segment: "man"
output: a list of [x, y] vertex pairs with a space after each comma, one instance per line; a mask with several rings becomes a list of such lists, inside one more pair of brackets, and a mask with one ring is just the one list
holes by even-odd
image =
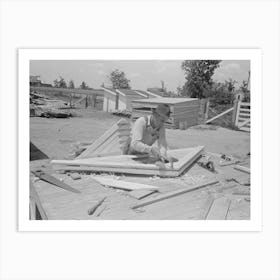
[[[167, 152], [167, 144], [165, 130], [164, 126], [164, 122], [167, 121], [170, 116], [170, 107], [165, 104], [159, 104], [150, 116], [145, 117], [141, 117], [137, 119], [132, 129], [132, 134], [124, 150], [124, 154], [143, 154], [147, 153], [151, 155], [156, 158], [162, 158], [168, 159]], [[157, 147], [152, 145], [157, 141]]]

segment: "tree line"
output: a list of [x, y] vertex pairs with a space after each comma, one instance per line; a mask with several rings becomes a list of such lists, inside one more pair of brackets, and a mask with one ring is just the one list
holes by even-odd
[[[243, 101], [250, 101], [250, 92], [248, 88], [249, 80], [243, 80], [241, 85], [237, 89], [236, 86], [237, 82], [231, 78], [222, 82], [217, 82], [213, 80], [213, 76], [217, 68], [220, 67], [221, 60], [186, 60], [181, 63], [181, 68], [185, 76], [185, 84], [181, 87], [177, 87], [177, 92], [168, 92], [173, 96], [184, 96], [192, 98], [209, 98], [214, 102], [218, 104], [227, 104], [232, 103], [235, 97], [234, 94], [237, 90], [243, 93]], [[115, 70], [111, 71], [107, 77], [110, 83], [110, 86], [115, 89], [131, 89], [130, 81], [126, 76], [124, 72], [116, 68]], [[75, 88], [74, 80], [70, 80], [67, 84], [64, 78], [60, 76], [59, 79], [54, 80], [54, 87], [61, 88]], [[81, 89], [90, 89], [84, 80], [79, 87]]]
[[[212, 78], [216, 69], [220, 66], [221, 60], [186, 60], [181, 63], [181, 68], [184, 72], [186, 81], [182, 87], [178, 87], [177, 90], [178, 94], [182, 96], [187, 96], [193, 98], [210, 98], [214, 103], [219, 104], [227, 104], [232, 103], [235, 97], [234, 94], [236, 91], [236, 87], [237, 81], [230, 79], [223, 82], [215, 82]], [[250, 101], [250, 92], [248, 88], [249, 82], [249, 77], [248, 80], [243, 80], [241, 85], [239, 86], [238, 90], [243, 93], [243, 101]]]
[[[124, 72], [119, 70], [120, 69], [116, 69], [112, 71], [111, 71], [109, 75], [107, 77], [109, 80], [112, 87], [112, 88], [117, 89], [130, 89], [130, 80], [126, 78], [126, 77]], [[59, 75], [59, 78], [58, 78], [53, 81], [54, 87], [59, 88], [67, 88], [74, 89], [75, 87], [74, 81], [72, 79], [67, 83], [63, 77]], [[81, 85], [77, 88], [84, 89], [92, 89], [87, 85], [85, 81], [82, 81]]]

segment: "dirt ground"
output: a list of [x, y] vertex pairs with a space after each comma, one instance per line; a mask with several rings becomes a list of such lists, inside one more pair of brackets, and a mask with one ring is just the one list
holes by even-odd
[[[32, 154], [43, 160], [34, 160], [30, 162], [31, 169], [42, 168], [60, 180], [77, 189], [82, 193], [81, 197], [40, 180], [31, 179], [34, 184], [34, 189], [40, 198], [40, 203], [48, 219], [102, 219], [106, 220], [145, 219], [201, 219], [201, 214], [210, 195], [214, 200], [226, 202], [227, 210], [226, 219], [237, 220], [250, 219], [250, 186], [243, 184], [249, 180], [249, 175], [234, 169], [232, 165], [219, 167], [220, 156], [216, 154], [224, 153], [235, 157], [241, 160], [242, 164], [249, 166], [250, 137], [250, 133], [235, 131], [220, 127], [207, 125], [200, 125], [184, 130], [178, 130], [167, 129], [167, 139], [171, 149], [191, 147], [204, 145], [206, 154], [212, 154], [216, 172], [211, 172], [195, 164], [184, 174], [176, 178], [161, 178], [157, 176], [146, 176], [120, 175], [124, 181], [142, 183], [160, 187], [159, 193], [167, 193], [178, 189], [187, 188], [202, 182], [214, 180], [220, 182], [214, 186], [210, 186], [204, 189], [159, 202], [153, 205], [144, 207], [140, 212], [133, 211], [130, 207], [139, 202], [136, 198], [131, 197], [127, 192], [104, 187], [94, 181], [95, 174], [81, 174], [81, 179], [76, 181], [70, 178], [68, 174], [55, 173], [49, 163], [49, 159], [64, 159], [69, 155], [72, 145], [79, 141], [94, 141], [115, 123], [120, 118], [100, 111], [80, 110], [73, 112], [78, 116], [67, 119], [51, 119], [34, 117], [30, 118], [30, 138], [32, 143], [30, 146]], [[96, 203], [96, 199], [104, 196], [109, 197], [99, 214], [90, 217], [87, 213], [87, 208]], [[109, 177], [118, 178], [111, 174], [102, 174]], [[246, 195], [237, 193], [247, 191]], [[156, 197], [158, 192], [150, 195]], [[232, 181], [232, 177], [238, 180]], [[214, 219], [219, 219], [215, 215]]]
[[[109, 113], [98, 111], [81, 109], [74, 112], [77, 116], [69, 119], [52, 119], [36, 117], [30, 118], [30, 141], [51, 159], [64, 159], [70, 152], [73, 144], [80, 141], [93, 141], [100, 136], [116, 122], [120, 118]], [[186, 129], [188, 130], [168, 129], [166, 130], [168, 142], [170, 149], [199, 146], [201, 145], [205, 146], [205, 151], [215, 153], [231, 155], [237, 158], [243, 158], [250, 150], [250, 134], [245, 132], [237, 131], [232, 130], [216, 126], [208, 125], [199, 125]]]

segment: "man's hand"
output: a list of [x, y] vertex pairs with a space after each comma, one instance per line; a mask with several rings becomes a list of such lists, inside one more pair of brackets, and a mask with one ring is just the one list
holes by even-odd
[[160, 152], [158, 148], [153, 146], [151, 149], [151, 154], [156, 158], [160, 158]]

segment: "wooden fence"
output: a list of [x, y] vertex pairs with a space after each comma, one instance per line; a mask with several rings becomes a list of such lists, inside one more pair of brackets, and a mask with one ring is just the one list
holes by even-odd
[[234, 103], [233, 107], [232, 107], [213, 117], [209, 119], [208, 118], [208, 112], [209, 110], [213, 111], [209, 107], [209, 100], [205, 99], [200, 102], [200, 112], [202, 123], [209, 124], [227, 114], [232, 112], [232, 123], [237, 129], [245, 131], [250, 132], [250, 103], [244, 102], [239, 101], [241, 100], [236, 100]]
[[104, 90], [94, 89], [72, 89], [66, 88], [44, 87], [40, 87], [30, 86], [30, 92], [34, 91], [40, 94], [43, 94], [48, 96], [57, 97], [62, 96], [66, 97], [68, 102], [72, 105], [79, 106], [83, 105], [86, 108], [90, 106], [91, 107], [96, 108], [98, 103], [102, 102], [103, 105]]
[[233, 118], [232, 120], [235, 126], [239, 129], [245, 131], [250, 132], [250, 103], [238, 101], [236, 101], [234, 105]]

